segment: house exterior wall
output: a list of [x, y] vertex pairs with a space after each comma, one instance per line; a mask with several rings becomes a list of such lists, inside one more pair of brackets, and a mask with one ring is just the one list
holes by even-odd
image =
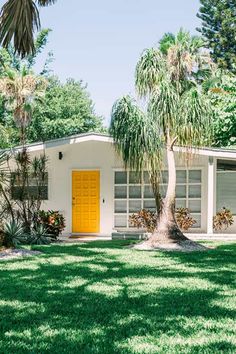
[[[45, 152], [49, 160], [49, 199], [43, 203], [42, 208], [49, 209], [60, 210], [66, 218], [66, 225], [65, 234], [71, 233], [72, 227], [72, 180], [71, 175], [73, 170], [100, 170], [100, 234], [109, 235], [114, 229], [114, 171], [123, 169], [122, 163], [115, 152], [113, 144], [109, 142], [95, 141], [86, 141], [74, 144], [66, 144], [54, 147], [46, 148]], [[190, 230], [193, 232], [206, 232], [207, 228], [207, 189], [208, 157], [195, 155], [188, 159], [188, 169], [201, 169], [202, 173], [201, 224], [201, 228]], [[187, 169], [186, 164], [186, 155], [182, 154], [176, 153], [176, 165], [178, 169]], [[32, 156], [43, 152], [41, 151], [31, 152]], [[59, 161], [59, 152], [62, 152], [63, 158]]]

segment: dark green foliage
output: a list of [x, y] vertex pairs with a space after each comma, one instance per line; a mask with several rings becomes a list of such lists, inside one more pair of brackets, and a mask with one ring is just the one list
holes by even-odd
[[3, 4], [0, 14], [0, 42], [3, 46], [3, 47], [7, 48], [11, 42], [13, 42], [14, 50], [23, 58], [28, 55], [34, 55], [37, 50], [35, 46], [34, 39], [34, 31], [40, 29], [40, 22], [39, 11], [37, 5], [41, 6], [45, 6], [50, 5], [57, 0], [9, 0]]
[[214, 115], [213, 123], [214, 125], [214, 146], [224, 147], [236, 145], [236, 77], [224, 75], [221, 78], [220, 82], [213, 88], [209, 90], [209, 95]]
[[235, 73], [236, 73], [236, 4], [235, 0], [200, 0], [201, 6], [197, 15], [202, 21], [202, 27], [198, 29], [201, 33], [206, 42], [207, 47], [210, 49], [213, 60], [223, 69], [227, 69]]
[[80, 81], [76, 81], [70, 78], [64, 85], [56, 77], [50, 78], [49, 83], [44, 100], [36, 105], [32, 121], [28, 131], [28, 140], [32, 142], [57, 138], [90, 131], [101, 131], [103, 130], [101, 118], [96, 116], [94, 112], [93, 103], [86, 89], [86, 86]]
[[130, 242], [124, 241], [98, 241], [85, 244], [53, 244], [49, 246], [33, 246], [43, 253], [39, 256], [0, 262], [0, 352], [6, 354], [78, 354], [180, 354], [229, 354], [236, 352], [235, 303], [235, 265], [236, 247], [235, 243], [209, 243], [214, 249], [204, 252], [152, 252], [133, 250], [129, 248]]
[[55, 237], [58, 237], [60, 233], [64, 230], [65, 226], [65, 218], [59, 211], [49, 210], [48, 211], [40, 210], [37, 217], [37, 222], [43, 225], [47, 230], [47, 232]]
[[3, 230], [3, 246], [8, 247], [16, 247], [20, 245], [21, 244], [25, 243], [26, 239], [26, 236], [24, 228], [22, 224], [16, 221], [12, 220], [5, 222]]
[[36, 245], [46, 245], [51, 243], [53, 238], [52, 237], [52, 236], [45, 227], [44, 225], [36, 223], [31, 229], [30, 233], [28, 236], [27, 240], [27, 244]]

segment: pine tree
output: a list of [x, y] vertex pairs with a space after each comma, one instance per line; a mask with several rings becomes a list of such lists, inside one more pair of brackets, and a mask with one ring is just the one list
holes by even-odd
[[202, 35], [206, 42], [207, 47], [210, 49], [213, 60], [217, 63], [219, 67], [230, 70], [236, 74], [236, 0], [200, 0], [201, 6], [197, 15], [202, 21], [202, 27], [197, 29]]

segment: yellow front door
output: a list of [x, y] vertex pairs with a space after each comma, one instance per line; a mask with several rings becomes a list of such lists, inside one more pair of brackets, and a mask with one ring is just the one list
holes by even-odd
[[73, 171], [72, 174], [72, 233], [98, 233], [100, 230], [100, 171]]

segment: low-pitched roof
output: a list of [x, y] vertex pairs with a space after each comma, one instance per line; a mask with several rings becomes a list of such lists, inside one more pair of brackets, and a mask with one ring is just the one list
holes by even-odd
[[[97, 141], [109, 143], [113, 143], [112, 137], [107, 134], [90, 132], [88, 133], [84, 133], [65, 137], [51, 140], [43, 142], [39, 142], [26, 145], [26, 146], [30, 152], [42, 150], [61, 146], [69, 144], [75, 144], [84, 142], [89, 141]], [[222, 158], [229, 158], [236, 159], [236, 149], [224, 148], [219, 148], [203, 147], [205, 148], [191, 149], [195, 154], [205, 156], [210, 156]], [[174, 150], [178, 152], [190, 152], [189, 148], [176, 146], [175, 145]], [[19, 149], [22, 147], [17, 147], [14, 149]]]

